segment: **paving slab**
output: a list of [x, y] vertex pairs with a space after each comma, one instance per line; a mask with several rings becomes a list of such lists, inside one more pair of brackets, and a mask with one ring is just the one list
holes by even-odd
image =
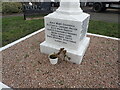
[[118, 57], [118, 41], [116, 40], [108, 39], [89, 35], [88, 37], [92, 38], [91, 39], [89, 47], [87, 50], [83, 59], [83, 61], [80, 65], [74, 64], [70, 62], [64, 61], [60, 61], [55, 65], [51, 65], [48, 59], [48, 55], [47, 55], [40, 53], [40, 49], [39, 44], [43, 42], [45, 40], [44, 38], [45, 36], [44, 31], [41, 32], [15, 45], [1, 52], [0, 53], [1, 55], [2, 53], [2, 82], [8, 86], [14, 88], [117, 88], [119, 87], [118, 72], [118, 64], [119, 66]]

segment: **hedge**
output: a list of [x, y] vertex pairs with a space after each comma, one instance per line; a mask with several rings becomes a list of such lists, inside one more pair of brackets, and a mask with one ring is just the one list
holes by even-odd
[[2, 2], [0, 0], [0, 12], [2, 12]]
[[22, 3], [18, 2], [3, 2], [2, 5], [2, 13], [5, 14], [19, 13], [22, 12]]

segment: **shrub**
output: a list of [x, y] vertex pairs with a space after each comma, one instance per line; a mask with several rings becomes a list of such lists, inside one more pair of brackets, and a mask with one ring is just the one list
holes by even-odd
[[2, 2], [0, 0], [0, 14], [2, 11]]
[[22, 12], [22, 4], [19, 2], [3, 2], [2, 5], [2, 13], [5, 14], [18, 13]]

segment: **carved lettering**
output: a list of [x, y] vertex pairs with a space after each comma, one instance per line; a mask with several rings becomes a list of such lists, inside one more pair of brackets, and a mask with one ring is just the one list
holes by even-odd
[[74, 33], [78, 30], [75, 25], [72, 25], [63, 23], [50, 21], [51, 22], [47, 22], [46, 26], [47, 24], [47, 28], [46, 28], [51, 34], [46, 36], [49, 38], [51, 38], [55, 40], [55, 42], [59, 42], [65, 44], [69, 43], [67, 42], [74, 43], [75, 45], [76, 41], [72, 38], [77, 36], [77, 33]]

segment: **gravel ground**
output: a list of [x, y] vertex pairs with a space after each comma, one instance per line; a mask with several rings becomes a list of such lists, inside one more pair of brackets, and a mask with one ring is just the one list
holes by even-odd
[[1, 52], [3, 57], [3, 62], [2, 81], [7, 85], [14, 88], [117, 88], [119, 87], [118, 74], [118, 47], [118, 41], [114, 40], [97, 37], [93, 36], [89, 36], [91, 39], [90, 45], [83, 59], [83, 62], [79, 65], [64, 61], [59, 63], [55, 65], [51, 65], [47, 58], [48, 56], [39, 52], [39, 44], [44, 41], [44, 31], [40, 33], [26, 40], [21, 42], [16, 45]]

